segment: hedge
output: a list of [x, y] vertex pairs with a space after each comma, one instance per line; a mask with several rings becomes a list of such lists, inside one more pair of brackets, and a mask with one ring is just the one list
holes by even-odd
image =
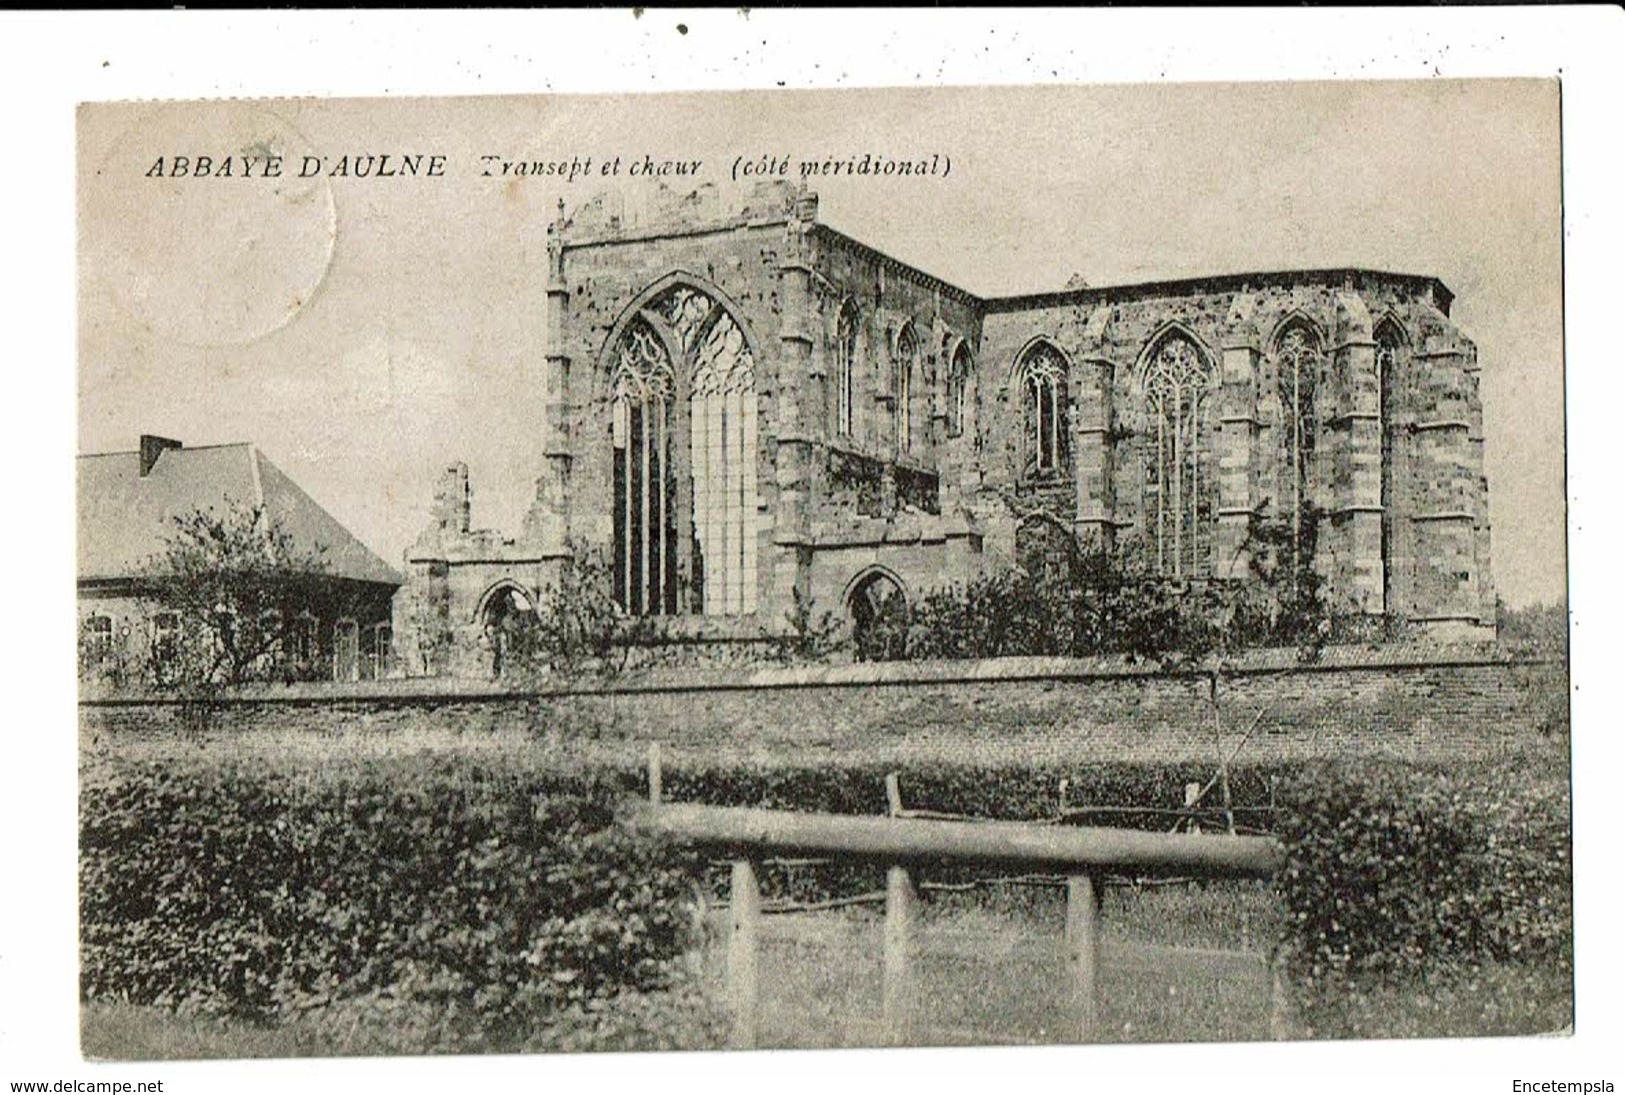
[[1367, 989], [1415, 982], [1446, 990], [1475, 983], [1489, 966], [1536, 966], [1546, 982], [1573, 978], [1572, 871], [1568, 788], [1559, 781], [1522, 778], [1514, 772], [1463, 774], [1397, 765], [1322, 765], [1295, 770], [1283, 784], [1279, 834], [1288, 859], [1276, 882], [1283, 906], [1283, 956], [1310, 1022], [1336, 1023], [1343, 1037], [1377, 1032], [1346, 1029]]
[[81, 888], [82, 995], [86, 1000], [165, 1005], [189, 1013], [278, 1020], [343, 1001], [425, 1006], [454, 1030], [497, 1047], [603, 998], [664, 987], [691, 938], [692, 857], [611, 824], [617, 785], [600, 778], [491, 770], [472, 763], [437, 761], [407, 766], [364, 766], [337, 775], [140, 766], [81, 789]]
[[[645, 1048], [708, 1045], [716, 1017], [689, 1003], [677, 960], [693, 942], [693, 882], [702, 865], [692, 853], [632, 835], [612, 823], [618, 796], [645, 793], [639, 770], [560, 773], [538, 754], [484, 763], [443, 756], [347, 764], [335, 770], [250, 771], [230, 764], [115, 764], [81, 789], [81, 919], [84, 999], [166, 1005], [180, 1011], [281, 1021], [327, 1014], [383, 1017], [424, 1048]], [[1567, 784], [1557, 772], [1368, 764], [1238, 766], [1231, 771], [1232, 802], [1249, 821], [1267, 821], [1286, 846], [1286, 866], [1276, 881], [1284, 931], [1279, 947], [1307, 1020], [1322, 1032], [1337, 1031], [1339, 996], [1416, 979], [1439, 984], [1489, 965], [1573, 969]], [[1209, 765], [973, 766], [942, 763], [906, 767], [900, 777], [906, 806], [980, 817], [1025, 820], [1055, 818], [1063, 778], [1069, 805], [1178, 807], [1186, 783], [1211, 777]], [[872, 815], [886, 810], [884, 765], [801, 768], [677, 765], [663, 773], [670, 800]], [[813, 900], [879, 888], [879, 865], [833, 864], [764, 871], [766, 896]], [[1166, 814], [1113, 814], [1099, 823], [1168, 829]]]

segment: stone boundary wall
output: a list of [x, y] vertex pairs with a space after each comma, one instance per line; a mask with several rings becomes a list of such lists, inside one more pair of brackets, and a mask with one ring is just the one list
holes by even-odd
[[[1342, 648], [1306, 664], [1285, 650], [1251, 654], [1219, 679], [1220, 724], [1215, 727], [1208, 674], [1124, 662], [1038, 658], [652, 673], [603, 685], [520, 689], [479, 681], [413, 680], [261, 687], [232, 693], [218, 701], [205, 724], [210, 737], [239, 739], [245, 756], [312, 737], [334, 745], [358, 737], [374, 750], [485, 746], [544, 750], [565, 762], [640, 764], [648, 741], [661, 741], [669, 763], [825, 764], [868, 763], [1083, 764], [1112, 761], [1209, 761], [1230, 750], [1256, 721], [1238, 761], [1387, 757], [1437, 762], [1565, 747], [1540, 733], [1557, 704], [1566, 715], [1567, 669], [1563, 663], [1465, 651]], [[80, 702], [81, 731], [89, 740], [116, 751], [123, 740], [162, 737], [197, 723], [173, 697], [85, 695]]]

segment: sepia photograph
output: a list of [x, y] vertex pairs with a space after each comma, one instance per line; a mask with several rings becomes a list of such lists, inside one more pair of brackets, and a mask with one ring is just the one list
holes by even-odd
[[19, 111], [1, 186], [16, 230], [3, 292], [19, 324], [13, 422], [18, 707], [3, 792], [10, 900], [0, 902], [0, 1083], [14, 1091], [141, 1092], [770, 1087], [783, 1095], [849, 1086], [983, 1092], [996, 1085], [1202, 1091], [1610, 1091], [1614, 952], [1608, 663], [1613, 299], [1617, 11], [1133, 11], [635, 9], [529, 12], [9, 15], [0, 46]]
[[1564, 1033], [1573, 1023], [1558, 82], [1489, 79], [410, 99], [88, 103], [78, 111], [80, 327], [77, 596], [80, 665], [82, 1050], [91, 1059], [1451, 1037]]

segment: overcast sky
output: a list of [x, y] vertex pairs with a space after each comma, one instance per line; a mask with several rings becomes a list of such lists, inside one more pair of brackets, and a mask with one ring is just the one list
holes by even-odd
[[[699, 175], [672, 185], [715, 182], [727, 195], [734, 158], [946, 157], [946, 179], [820, 179], [821, 215], [834, 226], [978, 294], [1056, 289], [1078, 272], [1094, 286], [1202, 274], [1353, 265], [1439, 276], [1457, 295], [1453, 318], [1480, 347], [1497, 588], [1512, 605], [1559, 600], [1564, 584], [1563, 410], [1558, 95], [1556, 82], [1435, 80], [1423, 82], [1196, 85], [552, 98], [94, 105], [80, 111], [80, 452], [131, 449], [143, 431], [199, 444], [251, 441], [392, 564], [426, 521], [436, 470], [459, 458], [471, 465], [478, 525], [516, 532], [539, 473], [546, 225], [560, 196], [574, 206], [610, 182], [596, 173], [607, 160], [701, 160]], [[147, 178], [157, 157], [242, 154], [281, 152], [283, 178], [183, 178]], [[341, 155], [444, 155], [442, 177], [330, 178]], [[516, 160], [592, 158], [594, 175], [582, 180], [482, 178], [483, 154]], [[615, 182], [634, 211], [655, 184], [624, 176]], [[297, 178], [304, 156], [321, 157], [324, 173]]]

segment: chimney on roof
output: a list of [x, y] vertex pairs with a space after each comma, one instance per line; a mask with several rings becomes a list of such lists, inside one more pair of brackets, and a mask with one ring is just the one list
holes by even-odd
[[140, 478], [146, 478], [161, 454], [166, 450], [183, 448], [182, 442], [154, 435], [140, 435]]

